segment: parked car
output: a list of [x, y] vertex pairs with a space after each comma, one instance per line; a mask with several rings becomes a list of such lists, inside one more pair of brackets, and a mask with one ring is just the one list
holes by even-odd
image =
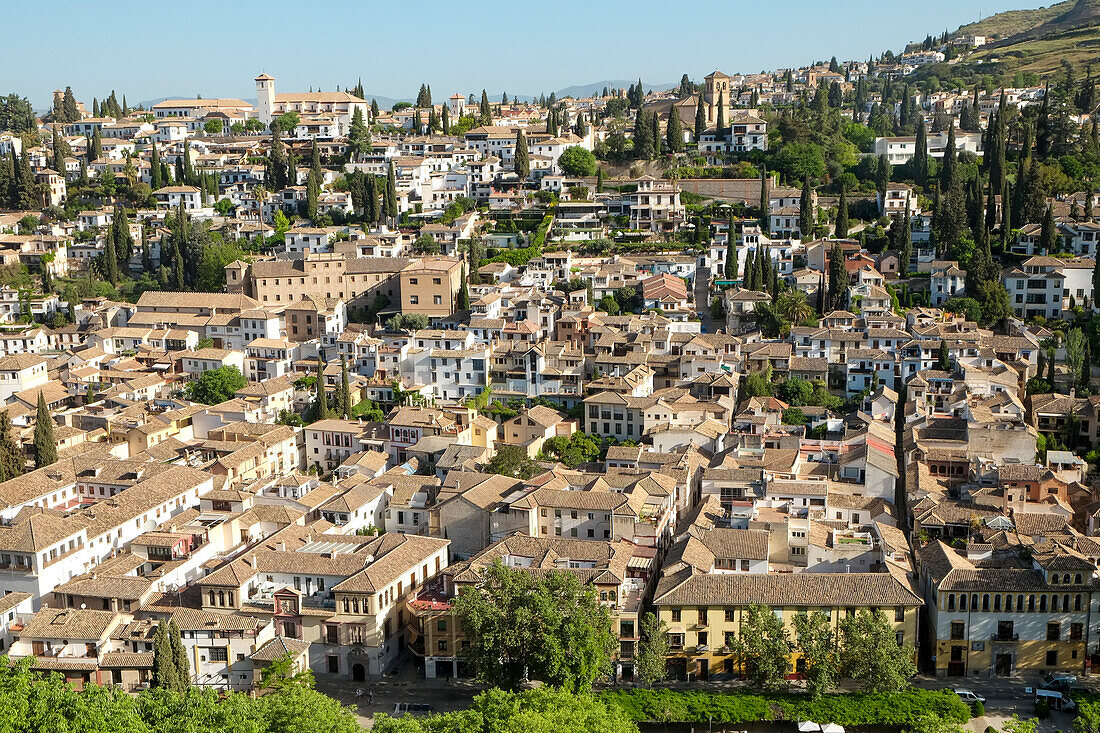
[[984, 705], [985, 698], [980, 696], [968, 689], [956, 688], [954, 691], [963, 701], [970, 705], [973, 705], [978, 702], [982, 702]]
[[394, 709], [394, 716], [398, 716], [406, 714], [426, 714], [430, 713], [434, 710], [431, 705], [426, 703], [396, 703]]
[[1043, 701], [1047, 703], [1052, 710], [1065, 711], [1070, 711], [1075, 710], [1076, 706], [1075, 702], [1066, 694], [1057, 690], [1040, 688], [1034, 691], [1036, 703]]
[[1044, 681], [1048, 683], [1059, 682], [1057, 683], [1068, 685], [1073, 685], [1077, 683], [1077, 678], [1073, 673], [1061, 672], [1048, 672], [1043, 677]]

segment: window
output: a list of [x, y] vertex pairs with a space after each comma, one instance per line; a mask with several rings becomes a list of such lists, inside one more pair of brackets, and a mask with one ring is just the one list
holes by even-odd
[[1045, 664], [1050, 667], [1058, 665], [1057, 664], [1058, 653], [1057, 650], [1050, 650], [1046, 652]]
[[951, 640], [961, 640], [965, 638], [965, 626], [964, 622], [951, 622]]
[[1080, 641], [1083, 637], [1083, 624], [1079, 623], [1071, 623], [1069, 637], [1073, 641]]
[[905, 607], [897, 607], [894, 614], [895, 622], [903, 622], [905, 619]]
[[228, 649], [225, 647], [213, 647], [208, 650], [209, 658], [210, 662], [228, 662]]
[[735, 622], [735, 609], [731, 608], [726, 608], [724, 613], [724, 617], [726, 622]]
[[677, 608], [673, 608], [671, 611], [671, 618], [672, 622], [681, 622], [681, 609]]
[[1047, 625], [1047, 632], [1046, 637], [1048, 641], [1058, 641], [1060, 638], [1060, 623], [1056, 622], [1049, 622]]

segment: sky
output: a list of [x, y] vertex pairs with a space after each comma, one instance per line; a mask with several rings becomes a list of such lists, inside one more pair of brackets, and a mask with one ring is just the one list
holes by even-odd
[[750, 73], [829, 59], [862, 59], [1003, 10], [1034, 6], [1046, 0], [926, 0], [918, 4], [869, 0], [783, 0], [775, 2], [752, 0], [564, 0], [552, 4], [515, 0], [326, 1], [316, 2], [194, 0], [182, 3], [119, 0], [101, 8], [70, 0], [19, 3], [20, 32], [7, 32], [0, 47], [0, 93], [27, 96], [38, 110], [50, 106], [53, 89], [71, 85], [79, 101], [105, 97], [113, 88], [131, 104], [166, 97], [255, 97], [254, 77], [262, 71], [275, 76], [277, 92], [343, 88], [361, 78], [367, 95], [412, 99], [423, 82], [430, 84], [436, 102], [458, 91], [538, 95], [576, 84], [641, 78], [647, 83], [677, 83], [684, 72], [697, 81], [713, 70]]

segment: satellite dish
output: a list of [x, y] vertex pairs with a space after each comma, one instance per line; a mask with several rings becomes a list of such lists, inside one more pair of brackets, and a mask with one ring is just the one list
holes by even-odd
[[82, 610], [86, 610], [87, 607], [85, 603], [83, 603], [79, 606]]

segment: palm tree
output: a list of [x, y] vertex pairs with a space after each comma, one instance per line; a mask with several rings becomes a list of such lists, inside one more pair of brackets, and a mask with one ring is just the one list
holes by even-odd
[[790, 290], [782, 293], [778, 298], [775, 305], [776, 310], [787, 320], [794, 324], [800, 324], [812, 318], [815, 311], [807, 301], [804, 293], [799, 290]]

